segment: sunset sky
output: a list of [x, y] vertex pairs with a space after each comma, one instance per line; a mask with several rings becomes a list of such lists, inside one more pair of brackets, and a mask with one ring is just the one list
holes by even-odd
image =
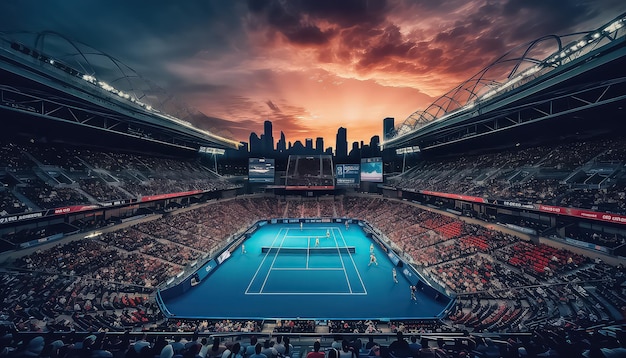
[[547, 34], [565, 34], [598, 27], [626, 10], [624, 0], [368, 0], [273, 0], [247, 1], [213, 0], [154, 1], [20, 0], [0, 3], [0, 32], [52, 30], [114, 56], [169, 93], [178, 101], [198, 110], [210, 118], [207, 122], [194, 124], [234, 139], [247, 142], [251, 131], [261, 134], [265, 119], [273, 122], [275, 139], [284, 130], [288, 141], [324, 136], [326, 146], [334, 146], [336, 129], [341, 126], [348, 128], [348, 142], [368, 140], [373, 135], [381, 135], [383, 117], [394, 117], [397, 125], [416, 110], [425, 109], [432, 101], [475, 73], [515, 46]]

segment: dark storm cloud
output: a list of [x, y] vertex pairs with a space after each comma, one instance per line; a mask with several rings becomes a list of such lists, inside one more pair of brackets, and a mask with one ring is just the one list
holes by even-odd
[[77, 40], [120, 59], [143, 74], [153, 77], [168, 76], [163, 68], [166, 63], [191, 56], [200, 51], [220, 52], [229, 50], [241, 35], [241, 23], [238, 18], [240, 11], [236, 2], [224, 1], [189, 1], [175, 2], [164, 0], [123, 2], [119, 1], [86, 1], [78, 0], [46, 1], [27, 0], [11, 3], [15, 6], [2, 5], [4, 14], [1, 16], [0, 29], [5, 31], [20, 30], [35, 31], [54, 30], [70, 38]]
[[391, 10], [386, 0], [362, 1], [364, 0], [346, 0], [342, 1], [330, 0], [305, 0], [300, 2], [303, 12], [307, 13], [316, 18], [325, 19], [343, 28], [348, 27], [367, 24], [371, 26], [384, 22], [387, 14]]
[[[327, 0], [302, 0], [296, 1], [262, 0], [258, 1], [250, 0], [248, 4], [250, 11], [264, 20], [271, 29], [282, 34], [292, 43], [303, 45], [324, 45], [337, 34], [337, 29], [366, 24], [374, 26], [384, 21], [386, 12], [386, 1], [377, 1], [347, 0], [343, 1]], [[320, 25], [320, 21], [325, 22], [325, 29]]]
[[378, 63], [390, 57], [409, 58], [413, 58], [417, 54], [413, 51], [417, 45], [413, 41], [405, 40], [400, 32], [400, 28], [394, 25], [388, 25], [378, 36], [378, 40], [369, 47], [366, 50], [359, 64], [362, 66], [367, 66], [371, 64]]
[[286, 33], [285, 34], [291, 42], [304, 45], [310, 44], [313, 45], [322, 45], [326, 43], [336, 32], [333, 30], [322, 31], [321, 29], [314, 25], [309, 24], [296, 27], [294, 30]]
[[[518, 44], [552, 33], [562, 34], [570, 31], [581, 22], [598, 16], [602, 11], [603, 3], [613, 3], [613, 0], [601, 2], [586, 0], [565, 1], [561, 0], [512, 0], [477, 2], [456, 0], [452, 1], [362, 1], [306, 0], [288, 1], [272, 0], [248, 1], [248, 9], [266, 24], [268, 31], [276, 31], [294, 45], [326, 45], [336, 37], [341, 45], [330, 50], [320, 48], [319, 60], [323, 62], [343, 61], [347, 63], [356, 63], [359, 71], [376, 70], [413, 72], [417, 74], [434, 70], [447, 73], [472, 74]], [[437, 34], [431, 32], [408, 34], [392, 19], [406, 17], [407, 13], [413, 15], [415, 23], [441, 18]]]
[[503, 6], [502, 13], [505, 18], [516, 20], [518, 31], [512, 32], [514, 38], [518, 38], [522, 39], [530, 37], [537, 37], [549, 34], [559, 33], [576, 25], [587, 19], [597, 16], [599, 11], [597, 1], [587, 1], [583, 0], [575, 1], [549, 0], [510, 0]]

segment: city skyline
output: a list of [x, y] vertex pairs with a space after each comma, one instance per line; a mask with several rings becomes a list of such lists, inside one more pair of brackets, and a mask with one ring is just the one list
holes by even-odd
[[[289, 141], [281, 129], [279, 141], [274, 141], [274, 134], [273, 123], [267, 119], [263, 124], [263, 131], [260, 135], [253, 131], [250, 134], [248, 142], [242, 142], [242, 146], [240, 149], [252, 155], [266, 156], [286, 154], [325, 154], [332, 155], [338, 158], [346, 159], [350, 156], [355, 157], [353, 151], [357, 151], [360, 158], [363, 149], [366, 151], [367, 156], [377, 156], [381, 155], [381, 140], [379, 135], [374, 135], [369, 138], [369, 141], [348, 141], [347, 132], [347, 128], [339, 127], [336, 134], [335, 147], [326, 145], [324, 137], [297, 139], [293, 141]], [[385, 118], [382, 124], [393, 123], [393, 118]]]
[[[275, 0], [237, 2], [193, 0], [179, 3], [159, 0], [149, 2], [86, 2], [78, 0], [50, 1], [26, 0], [2, 4], [0, 31], [9, 36], [49, 31], [43, 51], [51, 51], [64, 37], [88, 45], [125, 63], [156, 88], [140, 99], [199, 127], [238, 141], [248, 141], [250, 132], [261, 132], [264, 121], [270, 120], [293, 141], [324, 137], [325, 145], [334, 147], [337, 127], [349, 128], [349, 141], [367, 141], [374, 135], [384, 136], [380, 120], [392, 116], [398, 126], [415, 111], [423, 110], [437, 98], [473, 75], [509, 50], [537, 38], [552, 34], [560, 35], [593, 29], [626, 10], [622, 0], [586, 1], [454, 0], [436, 2], [424, 0], [352, 0], [348, 1], [314, 0], [283, 1]], [[95, 74], [100, 76], [114, 67], [101, 56]], [[60, 59], [68, 61], [68, 52], [60, 51]]]

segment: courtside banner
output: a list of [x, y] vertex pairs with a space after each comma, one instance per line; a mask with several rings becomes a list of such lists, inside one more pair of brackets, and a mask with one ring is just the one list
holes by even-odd
[[571, 216], [575, 217], [602, 221], [622, 224], [626, 224], [626, 215], [598, 212], [575, 208], [570, 208], [538, 204], [519, 203], [511, 201], [507, 201], [495, 200], [492, 202], [483, 198], [463, 195], [437, 192], [432, 191], [420, 190], [420, 194], [436, 196], [472, 202], [492, 204], [535, 210], [548, 213]]
[[144, 196], [141, 199], [142, 202], [150, 201], [159, 200], [177, 197], [192, 195], [203, 193], [203, 191], [201, 190], [197, 190], [193, 191], [190, 191], [174, 193], [156, 195]]
[[204, 280], [213, 270], [218, 265], [216, 261], [212, 259], [208, 262], [200, 269], [197, 272], [200, 281]]
[[626, 216], [622, 215], [607, 213], [597, 212], [586, 210], [574, 208], [569, 208], [553, 206], [543, 205], [537, 205], [537, 209], [540, 211], [583, 218], [597, 220], [622, 224], [626, 224]]
[[54, 213], [55, 215], [64, 214], [82, 211], [100, 208], [99, 206], [95, 205], [74, 205], [76, 206], [71, 206], [58, 208], [54, 209]]
[[429, 195], [437, 196], [454, 199], [473, 202], [484, 203], [486, 203], [485, 202], [484, 198], [455, 194], [437, 192], [422, 190], [418, 191], [422, 194]]

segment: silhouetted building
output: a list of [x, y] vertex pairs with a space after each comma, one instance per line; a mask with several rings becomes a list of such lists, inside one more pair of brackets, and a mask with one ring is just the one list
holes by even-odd
[[394, 129], [394, 118], [392, 117], [388, 117], [383, 119], [383, 140], [385, 141], [389, 139], [393, 135]]
[[322, 154], [324, 150], [324, 139], [321, 137], [317, 137], [316, 140], [315, 148], [315, 152], [318, 154]]
[[350, 152], [348, 157], [349, 157], [350, 162], [355, 163], [359, 161], [361, 156], [360, 150], [359, 147], [359, 142], [353, 142], [351, 151]]
[[304, 146], [301, 141], [297, 140], [290, 149], [289, 148], [290, 153], [297, 154], [304, 154], [306, 151]]
[[287, 149], [286, 143], [286, 139], [283, 131], [281, 131], [280, 134], [280, 138], [277, 144], [277, 148], [276, 148], [279, 153], [284, 153]]
[[370, 156], [373, 157], [377, 157], [381, 155], [380, 146], [380, 138], [378, 135], [374, 135], [376, 136], [371, 137], [369, 146], [370, 150]]
[[274, 142], [272, 128], [272, 122], [270, 121], [265, 121], [264, 124], [264, 134], [262, 137], [263, 144], [263, 148], [265, 152], [270, 153], [274, 151]]
[[263, 152], [263, 148], [261, 140], [256, 133], [252, 132], [250, 135], [249, 143], [250, 149], [250, 153], [255, 155], [259, 155]]
[[369, 158], [373, 157], [372, 151], [370, 146], [365, 144], [364, 145], [361, 141], [362, 145], [360, 151], [360, 156], [363, 158]]
[[312, 153], [314, 152], [313, 143], [313, 139], [311, 138], [306, 138], [305, 141], [305, 146], [307, 153]]
[[337, 158], [346, 158], [348, 154], [347, 147], [348, 146], [347, 141], [347, 132], [346, 128], [340, 127], [338, 130], [336, 137], [336, 153], [335, 153]]

